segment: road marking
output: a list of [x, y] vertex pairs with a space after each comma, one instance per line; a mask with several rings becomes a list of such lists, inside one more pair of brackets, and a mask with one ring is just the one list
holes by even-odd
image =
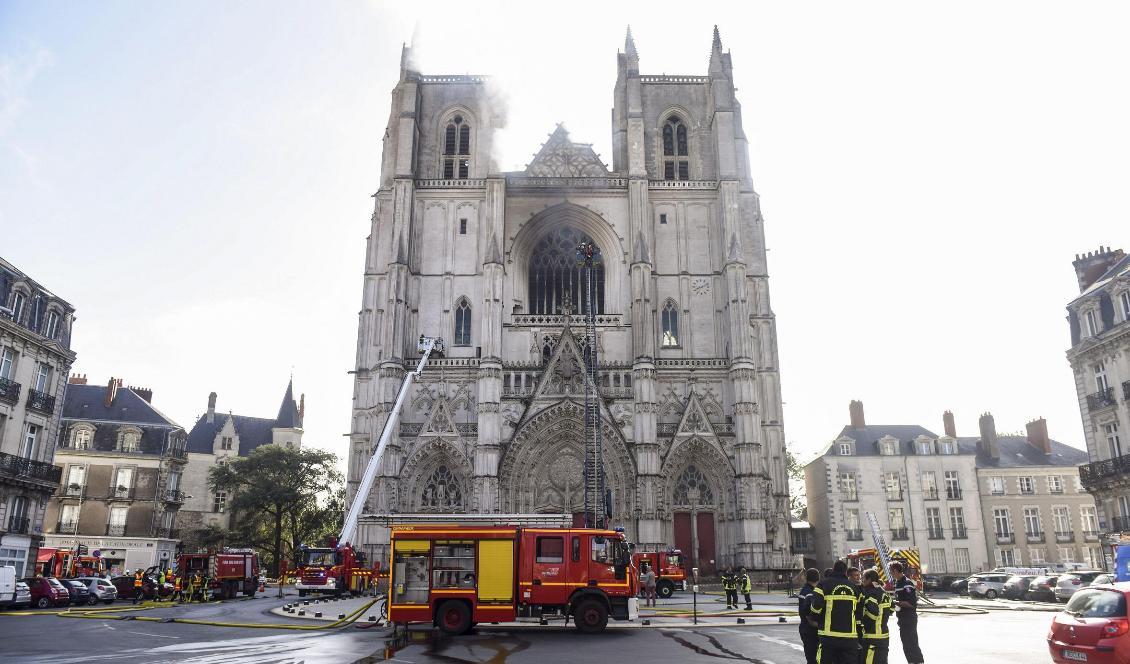
[[181, 639], [182, 637], [175, 636], [161, 635], [129, 630], [126, 630], [127, 632], [136, 634], [158, 638], [175, 639]]
[[[797, 651], [803, 652], [803, 646], [798, 644], [765, 635], [758, 632], [754, 632], [754, 635], [765, 641], [789, 647]], [[739, 631], [738, 629], [733, 631]], [[742, 633], [748, 633], [747, 631]]]

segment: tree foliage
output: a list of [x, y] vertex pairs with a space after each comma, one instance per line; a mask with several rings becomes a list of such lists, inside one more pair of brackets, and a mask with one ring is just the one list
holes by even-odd
[[[269, 552], [266, 562], [273, 574], [278, 575], [279, 561], [289, 556], [300, 543], [322, 537], [340, 524], [344, 500], [341, 474], [336, 470], [337, 458], [333, 453], [314, 449], [293, 449], [274, 444], [256, 448], [248, 457], [239, 457], [210, 469], [209, 484], [213, 491], [226, 491], [232, 497], [229, 502], [234, 524], [231, 532], [225, 534], [228, 542], [238, 542]], [[215, 538], [217, 533], [207, 533]]]
[[786, 471], [789, 484], [790, 506], [790, 511], [793, 517], [800, 520], [807, 520], [807, 504], [804, 480], [804, 469], [793, 452], [790, 445], [786, 445]]

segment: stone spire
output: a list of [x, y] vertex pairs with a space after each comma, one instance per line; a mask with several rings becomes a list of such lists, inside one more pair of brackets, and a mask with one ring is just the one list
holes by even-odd
[[625, 54], [633, 58], [638, 58], [638, 55], [630, 27], [630, 24], [627, 28], [625, 44]]
[[651, 263], [646, 242], [642, 230], [637, 235], [637, 239], [634, 250], [634, 262], [645, 263]]
[[712, 47], [710, 59], [709, 72], [712, 74], [719, 74], [723, 72], [723, 63], [722, 44], [719, 31], [717, 25], [714, 26]]

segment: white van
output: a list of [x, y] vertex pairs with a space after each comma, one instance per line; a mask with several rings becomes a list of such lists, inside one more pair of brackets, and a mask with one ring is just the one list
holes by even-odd
[[5, 607], [10, 606], [15, 603], [16, 597], [16, 576], [14, 566], [2, 566], [0, 569], [0, 607]]

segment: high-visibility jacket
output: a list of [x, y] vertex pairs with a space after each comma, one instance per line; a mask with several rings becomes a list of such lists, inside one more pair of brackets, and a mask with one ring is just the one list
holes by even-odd
[[752, 587], [752, 583], [749, 575], [747, 573], [741, 575], [741, 585], [740, 589], [743, 594], [747, 594], [751, 593]]
[[139, 572], [135, 574], [133, 585], [136, 588], [141, 588], [143, 585], [143, 574]]
[[178, 592], [182, 591], [182, 580], [179, 576], [174, 578], [174, 590]]
[[814, 591], [810, 611], [819, 622], [818, 633], [821, 637], [850, 639], [855, 642], [858, 638], [856, 625], [859, 596], [859, 589], [843, 575], [833, 575], [819, 582]]
[[863, 590], [860, 608], [860, 621], [862, 625], [864, 638], [872, 640], [889, 640], [888, 620], [893, 612], [893, 603], [891, 597], [879, 587], [873, 587]]
[[732, 574], [726, 573], [722, 575], [722, 584], [724, 590], [736, 590], [737, 586], [737, 582], [735, 576]]

